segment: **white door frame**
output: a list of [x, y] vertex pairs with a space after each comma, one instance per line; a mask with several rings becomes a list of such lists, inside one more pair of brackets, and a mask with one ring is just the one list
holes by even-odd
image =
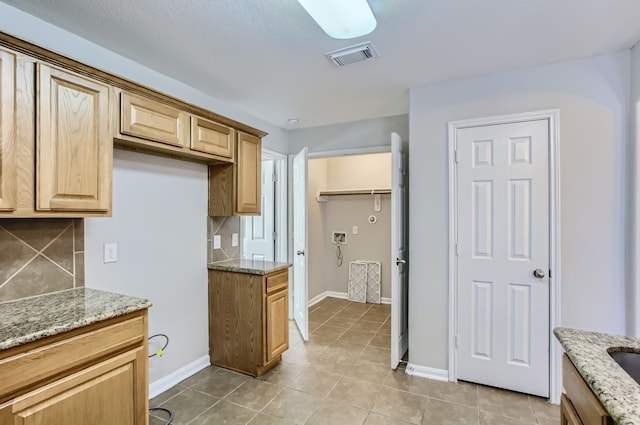
[[287, 155], [262, 148], [263, 159], [269, 159], [274, 160], [274, 169], [278, 176], [278, 180], [276, 184], [276, 191], [274, 199], [275, 207], [275, 231], [278, 235], [275, 245], [274, 257], [274, 261], [281, 262], [288, 262], [288, 252], [288, 164]]
[[473, 127], [505, 124], [536, 120], [547, 120], [549, 124], [549, 183], [550, 233], [549, 237], [550, 249], [550, 267], [551, 273], [549, 277], [550, 290], [549, 299], [550, 304], [549, 315], [549, 346], [550, 350], [549, 369], [549, 398], [552, 403], [559, 404], [561, 389], [561, 350], [552, 332], [554, 328], [560, 325], [561, 292], [560, 247], [560, 235], [559, 230], [560, 216], [559, 151], [558, 147], [559, 135], [559, 109], [539, 111], [448, 122], [449, 216], [449, 300], [448, 377], [450, 381], [457, 381], [456, 337], [457, 331], [457, 258], [455, 250], [458, 238], [457, 219], [457, 180], [455, 164], [456, 134], [458, 129]]

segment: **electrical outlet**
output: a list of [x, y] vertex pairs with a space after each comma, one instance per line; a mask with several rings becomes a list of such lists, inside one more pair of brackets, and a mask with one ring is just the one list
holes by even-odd
[[357, 235], [358, 233], [358, 226], [353, 226], [352, 229], [352, 233], [353, 235]]
[[105, 243], [104, 246], [104, 263], [112, 263], [117, 261], [117, 243]]
[[234, 247], [238, 246], [238, 233], [233, 233], [232, 236], [232, 247]]
[[214, 235], [213, 240], [213, 249], [220, 249], [221, 247], [221, 236], [219, 235]]

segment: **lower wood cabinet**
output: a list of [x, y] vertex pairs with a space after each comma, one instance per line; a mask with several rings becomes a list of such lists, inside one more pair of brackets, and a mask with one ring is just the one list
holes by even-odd
[[614, 422], [604, 407], [589, 387], [566, 354], [563, 357], [563, 385], [566, 391], [561, 398], [561, 425], [613, 425]]
[[263, 374], [280, 361], [282, 353], [288, 349], [289, 340], [288, 305], [288, 270], [280, 271], [263, 276], [245, 273], [211, 270], [209, 274], [209, 311], [210, 355], [212, 364], [256, 376]]
[[148, 388], [147, 311], [139, 312], [49, 338], [9, 350], [0, 357], [0, 374], [3, 378], [0, 393], [0, 425], [40, 425], [53, 424], [76, 425], [148, 425]]

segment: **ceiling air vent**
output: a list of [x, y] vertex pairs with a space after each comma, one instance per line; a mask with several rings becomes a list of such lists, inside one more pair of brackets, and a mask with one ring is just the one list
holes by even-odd
[[370, 42], [363, 43], [336, 50], [325, 54], [339, 67], [341, 67], [358, 62], [364, 61], [379, 57], [379, 54]]

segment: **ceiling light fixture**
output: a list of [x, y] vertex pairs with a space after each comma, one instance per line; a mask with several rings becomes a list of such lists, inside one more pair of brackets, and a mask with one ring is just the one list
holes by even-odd
[[297, 0], [328, 36], [338, 39], [347, 39], [354, 38], [366, 35], [372, 32], [376, 27], [377, 23], [375, 17], [372, 12], [367, 0]]

